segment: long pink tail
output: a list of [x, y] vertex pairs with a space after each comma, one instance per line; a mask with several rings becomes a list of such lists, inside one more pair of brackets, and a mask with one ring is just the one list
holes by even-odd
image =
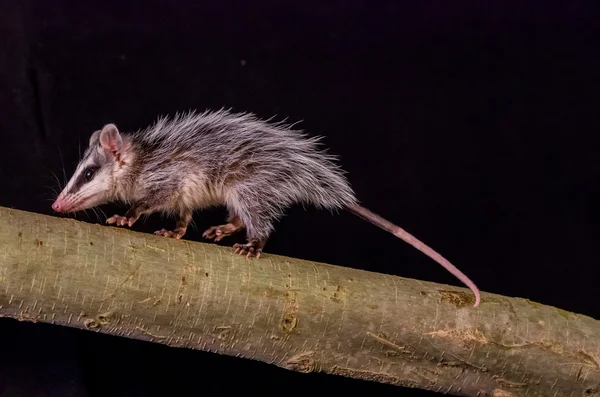
[[480, 292], [478, 288], [468, 277], [452, 264], [438, 253], [400, 227], [390, 222], [369, 210], [359, 205], [348, 206], [348, 210], [363, 219], [387, 231], [411, 245], [425, 254], [437, 262], [472, 290], [475, 295], [475, 302], [474, 307], [478, 306], [480, 302]]

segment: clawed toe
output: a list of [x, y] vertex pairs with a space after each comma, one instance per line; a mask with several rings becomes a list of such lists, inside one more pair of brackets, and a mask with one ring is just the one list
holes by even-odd
[[214, 226], [203, 232], [202, 237], [206, 239], [212, 239], [216, 237], [217, 235], [218, 227]]
[[173, 231], [168, 230], [164, 228], [153, 233], [156, 235], [161, 236], [169, 238], [180, 239], [182, 238], [184, 234], [180, 231], [175, 230]]
[[260, 257], [263, 249], [259, 247], [257, 243], [251, 242], [253, 243], [241, 244], [237, 243], [232, 247], [235, 249], [235, 253], [241, 255], [246, 255], [247, 260], [253, 256], [255, 256], [258, 260]]
[[124, 216], [116, 215], [114, 215], [106, 220], [106, 223], [110, 224], [114, 224], [118, 226], [127, 226], [131, 227], [135, 221], [135, 219], [133, 218], [128, 218]]
[[207, 229], [202, 235], [206, 239], [214, 239], [215, 243], [230, 235], [237, 230], [229, 225], [221, 225], [219, 226], [213, 226]]

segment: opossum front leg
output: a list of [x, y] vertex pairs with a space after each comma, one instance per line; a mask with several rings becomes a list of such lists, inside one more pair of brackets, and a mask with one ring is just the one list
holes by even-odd
[[142, 214], [150, 210], [151, 206], [145, 203], [136, 203], [130, 207], [130, 209], [126, 212], [124, 216], [118, 215], [116, 214], [106, 220], [106, 223], [111, 224], [115, 224], [118, 226], [126, 226], [131, 227], [139, 218]]
[[185, 210], [180, 213], [180, 216], [176, 223], [174, 231], [168, 230], [164, 228], [153, 233], [156, 235], [159, 235], [165, 237], [171, 238], [180, 239], [186, 234], [187, 228], [192, 219], [192, 211]]
[[204, 232], [202, 236], [207, 239], [212, 239], [216, 242], [220, 241], [223, 237], [229, 236], [239, 231], [244, 227], [243, 223], [240, 218], [236, 215], [230, 213], [230, 214], [227, 220], [229, 223], [217, 226], [213, 226], [209, 228]]

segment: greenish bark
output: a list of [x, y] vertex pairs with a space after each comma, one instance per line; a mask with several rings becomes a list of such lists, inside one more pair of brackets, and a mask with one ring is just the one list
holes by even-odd
[[230, 247], [170, 239], [102, 225], [95, 225], [0, 207], [0, 316], [62, 325], [182, 347], [258, 360], [299, 372], [318, 371], [360, 379], [431, 390], [459, 396], [600, 396], [600, 323], [594, 319], [525, 300], [483, 293], [480, 308], [473, 308], [474, 298], [467, 289], [266, 254], [257, 261], [234, 255]]

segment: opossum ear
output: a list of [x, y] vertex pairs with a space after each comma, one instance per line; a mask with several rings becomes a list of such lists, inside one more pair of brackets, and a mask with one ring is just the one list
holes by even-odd
[[104, 126], [100, 133], [100, 137], [99, 138], [101, 146], [115, 155], [119, 154], [122, 144], [122, 138], [117, 128], [114, 124], [109, 124]]
[[96, 130], [91, 136], [89, 140], [89, 146], [91, 147], [94, 145], [98, 143], [99, 134], [101, 133], [101, 130]]

